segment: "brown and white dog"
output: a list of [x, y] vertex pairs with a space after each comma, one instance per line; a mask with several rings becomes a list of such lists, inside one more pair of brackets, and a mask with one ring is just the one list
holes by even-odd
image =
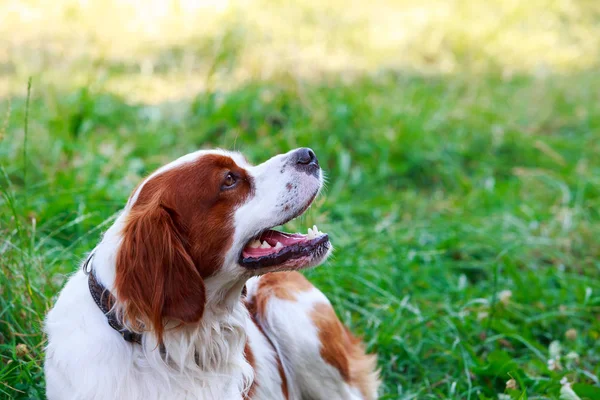
[[197, 151], [180, 158], [154, 172], [135, 189], [126, 206], [79, 271], [70, 278], [45, 322], [48, 339], [45, 368], [48, 399], [228, 399], [376, 399], [379, 382], [375, 368], [375, 356], [367, 355], [361, 342], [339, 321], [327, 298], [297, 271], [323, 263], [332, 249], [329, 238], [315, 227], [305, 235], [270, 230], [304, 213], [322, 188], [323, 174], [313, 151], [303, 147], [275, 157], [257, 166], [250, 165], [241, 154], [222, 151]]

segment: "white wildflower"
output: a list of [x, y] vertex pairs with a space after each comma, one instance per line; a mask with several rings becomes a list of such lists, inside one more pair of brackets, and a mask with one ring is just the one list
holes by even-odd
[[581, 400], [581, 398], [575, 393], [571, 387], [571, 386], [566, 377], [564, 377], [561, 381], [562, 386], [560, 392], [560, 399], [563, 400]]
[[580, 357], [579, 354], [573, 351], [571, 351], [564, 357], [569, 360], [578, 361]]
[[510, 290], [502, 290], [498, 295], [498, 300], [504, 304], [508, 304], [509, 303], [512, 296], [512, 291]]
[[561, 350], [561, 345], [559, 341], [555, 340], [550, 343], [549, 348], [549, 358], [554, 359], [560, 358]]

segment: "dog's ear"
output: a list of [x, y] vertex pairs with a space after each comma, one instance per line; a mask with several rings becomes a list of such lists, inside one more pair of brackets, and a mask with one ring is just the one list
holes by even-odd
[[173, 211], [159, 202], [150, 202], [131, 209], [122, 233], [123, 239], [117, 255], [115, 287], [118, 299], [122, 305], [123, 316], [128, 325], [138, 330], [151, 328], [161, 342], [164, 328], [164, 319], [174, 320], [186, 323], [198, 322], [203, 315], [205, 302], [205, 289], [203, 281], [190, 256], [186, 249], [185, 228], [176, 223], [177, 217]]

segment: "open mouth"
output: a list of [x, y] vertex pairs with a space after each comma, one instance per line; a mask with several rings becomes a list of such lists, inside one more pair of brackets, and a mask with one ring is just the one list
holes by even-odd
[[309, 228], [307, 234], [281, 232], [270, 229], [263, 232], [249, 241], [244, 248], [240, 257], [240, 264], [246, 268], [257, 269], [266, 267], [279, 266], [283, 268], [298, 269], [317, 264], [327, 254], [331, 247], [328, 235], [319, 231], [317, 227]]

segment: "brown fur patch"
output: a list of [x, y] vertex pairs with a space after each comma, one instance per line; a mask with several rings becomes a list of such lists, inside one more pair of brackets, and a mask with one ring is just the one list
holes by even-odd
[[287, 381], [283, 367], [281, 360], [279, 356], [277, 356], [278, 371], [281, 379], [282, 383], [281, 387], [283, 395], [286, 400], [289, 399], [288, 388]]
[[338, 369], [344, 380], [348, 382], [350, 379], [349, 362], [346, 349], [347, 339], [342, 325], [337, 318], [334, 311], [330, 305], [325, 303], [317, 303], [314, 307], [311, 313], [311, 318], [318, 330], [321, 344], [320, 354], [326, 362]]
[[311, 317], [318, 330], [321, 344], [320, 354], [327, 363], [338, 369], [343, 379], [350, 385], [358, 388], [366, 399], [370, 399], [379, 384], [376, 371], [376, 356], [366, 354], [362, 342], [357, 338], [340, 322], [331, 306], [325, 303], [320, 303], [315, 305], [311, 313]]
[[[234, 231], [233, 222], [233, 209], [247, 200], [252, 191], [251, 177], [229, 157], [211, 154], [202, 156], [197, 160], [167, 171], [153, 178], [144, 185], [136, 201], [134, 208], [149, 204], [166, 208], [180, 227], [188, 231], [188, 239], [189, 251], [203, 278], [210, 277], [221, 264], [225, 251], [230, 246]], [[222, 182], [229, 171], [238, 177], [238, 185], [231, 189], [221, 190]]]
[[[244, 202], [252, 193], [252, 179], [230, 157], [218, 155], [204, 155], [194, 161], [166, 171], [152, 178], [144, 184], [128, 216], [122, 232], [123, 240], [117, 256], [115, 288], [120, 301], [124, 303], [124, 317], [135, 330], [153, 329], [161, 342], [164, 317], [186, 323], [197, 322], [203, 316], [205, 297], [203, 280], [213, 274], [222, 264], [225, 252], [231, 244], [233, 233], [233, 213], [236, 206]], [[238, 183], [234, 188], [222, 190], [223, 181], [229, 172], [238, 178]]]

